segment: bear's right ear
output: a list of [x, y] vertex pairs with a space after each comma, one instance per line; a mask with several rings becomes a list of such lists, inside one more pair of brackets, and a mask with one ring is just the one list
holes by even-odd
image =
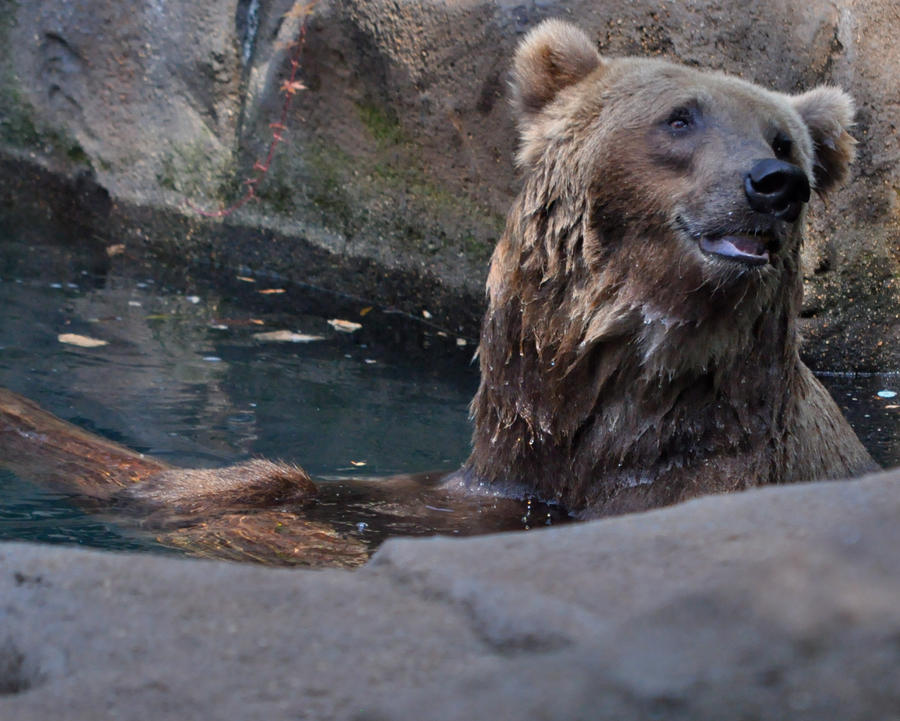
[[513, 101], [520, 117], [537, 113], [548, 103], [552, 101], [562, 89], [583, 79], [601, 64], [601, 57], [589, 37], [582, 30], [567, 22], [556, 19], [549, 19], [532, 29], [521, 42], [515, 55], [512, 80], [513, 92]]
[[820, 86], [800, 95], [791, 97], [793, 105], [807, 126], [814, 146], [814, 188], [820, 194], [824, 194], [844, 180], [848, 173], [849, 165], [854, 159], [856, 142], [849, 132], [853, 125], [855, 107], [852, 97], [837, 87]]

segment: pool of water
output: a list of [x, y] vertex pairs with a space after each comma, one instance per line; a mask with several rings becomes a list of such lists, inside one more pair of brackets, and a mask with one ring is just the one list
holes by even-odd
[[[457, 468], [467, 455], [470, 434], [466, 407], [477, 385], [473, 341], [452, 332], [349, 296], [282, 284], [276, 280], [237, 275], [214, 283], [120, 257], [111, 260], [50, 243], [38, 244], [7, 236], [0, 241], [0, 384], [32, 399], [61, 418], [137, 450], [180, 466], [217, 466], [259, 455], [299, 463], [317, 478], [332, 479]], [[44, 491], [0, 470], [0, 537], [132, 548], [147, 544], [78, 511], [65, 496]], [[105, 341], [106, 345], [90, 348], [59, 342], [64, 333]], [[307, 341], [269, 340], [262, 334], [277, 331], [319, 338]], [[335, 328], [332, 319], [359, 325], [351, 332]]]
[[[470, 432], [466, 407], [477, 385], [473, 340], [431, 324], [425, 307], [421, 319], [407, 316], [354, 297], [238, 274], [214, 282], [122, 254], [109, 258], [95, 250], [78, 250], [28, 230], [8, 231], [0, 242], [0, 385], [29, 397], [59, 417], [132, 448], [180, 466], [217, 466], [260, 455], [299, 463], [315, 477], [340, 484], [342, 479], [457, 468], [467, 455]], [[0, 469], [0, 538], [81, 544], [111, 549], [165, 551], [152, 538], [83, 512], [68, 496], [43, 489]], [[898, 391], [900, 377], [895, 373], [862, 375], [828, 372], [821, 375], [876, 459], [886, 467], [900, 463], [900, 399], [882, 391]], [[349, 505], [338, 520], [346, 527], [366, 529], [377, 542], [391, 532], [426, 532], [395, 521], [381, 528], [371, 509]], [[63, 333], [103, 341], [106, 345], [87, 347], [61, 342]], [[260, 334], [276, 332], [294, 340], [279, 340]]]

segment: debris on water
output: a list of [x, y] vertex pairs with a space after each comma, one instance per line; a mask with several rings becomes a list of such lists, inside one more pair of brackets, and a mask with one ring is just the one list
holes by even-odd
[[427, 320], [431, 320], [433, 316], [432, 315], [427, 309], [423, 309], [422, 312], [422, 316]]
[[265, 289], [260, 289], [258, 292], [261, 294], [267, 295], [282, 294], [286, 292], [284, 288], [269, 288]]
[[352, 333], [363, 327], [360, 323], [339, 319], [331, 319], [327, 321], [329, 325], [339, 332]]
[[124, 244], [114, 244], [106, 247], [106, 252], [107, 256], [111, 258], [120, 255], [124, 253], [126, 248]]
[[255, 279], [251, 277], [237, 275], [236, 278], [237, 280], [248, 283], [255, 283], [256, 281]]
[[367, 461], [355, 461], [351, 460], [350, 462], [352, 466], [357, 467], [363, 467], [367, 465]]
[[883, 399], [891, 399], [897, 397], [897, 392], [892, 390], [884, 389], [878, 391], [876, 395]]
[[142, 303], [139, 301], [131, 300], [127, 302], [130, 307], [142, 307]]
[[69, 333], [58, 335], [58, 341], [62, 343], [85, 348], [91, 348], [100, 347], [108, 345], [108, 341], [98, 339], [82, 335]]
[[324, 340], [324, 336], [313, 335], [287, 330], [277, 330], [273, 331], [252, 334], [256, 340], [266, 342], [284, 342], [303, 343]]
[[373, 310], [373, 306], [368, 306], [363, 308], [362, 308], [359, 313], [360, 316], [363, 317]]
[[457, 347], [463, 347], [467, 346], [467, 340], [463, 338], [459, 337], [456, 338], [456, 343]]
[[374, 359], [367, 358], [363, 361], [367, 364], [375, 364], [378, 362]]
[[186, 300], [191, 303], [194, 304], [198, 304], [201, 300], [199, 296], [193, 295], [189, 295], [191, 296], [186, 296]]

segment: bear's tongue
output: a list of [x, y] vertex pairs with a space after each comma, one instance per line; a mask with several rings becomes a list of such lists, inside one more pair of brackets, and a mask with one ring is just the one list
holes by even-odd
[[769, 255], [763, 240], [758, 237], [739, 235], [731, 235], [713, 239], [705, 237], [700, 238], [700, 246], [703, 251], [753, 265], [762, 265], [769, 262]]

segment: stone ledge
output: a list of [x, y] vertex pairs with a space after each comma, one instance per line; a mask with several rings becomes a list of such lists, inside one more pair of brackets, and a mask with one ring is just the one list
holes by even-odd
[[703, 499], [655, 512], [539, 531], [468, 539], [392, 540], [361, 571], [284, 571], [237, 565], [21, 544], [0, 545], [0, 596], [5, 600], [0, 639], [0, 717], [13, 719], [179, 719], [203, 716], [225, 718], [395, 719], [419, 717], [428, 708], [428, 719], [514, 718], [719, 719], [895, 718], [900, 704], [900, 523], [900, 470], [856, 480], [772, 488]]

